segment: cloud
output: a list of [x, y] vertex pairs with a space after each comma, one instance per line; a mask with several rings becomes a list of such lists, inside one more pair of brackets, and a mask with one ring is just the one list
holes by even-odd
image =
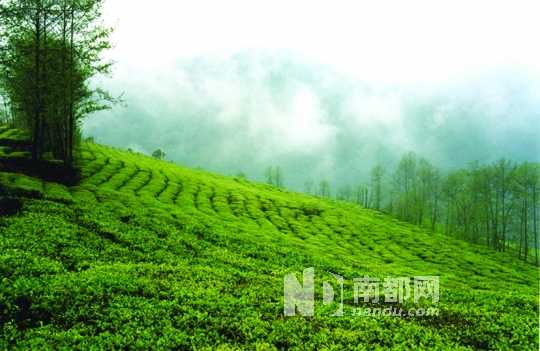
[[392, 165], [405, 151], [413, 150], [444, 167], [457, 167], [473, 160], [490, 161], [502, 156], [520, 160], [539, 161], [540, 79], [525, 69], [502, 69], [453, 80], [443, 84], [385, 84], [357, 80], [328, 66], [311, 64], [288, 51], [264, 51], [246, 50], [230, 55], [208, 55], [184, 59], [158, 67], [134, 69], [123, 66], [115, 79], [105, 84], [115, 93], [125, 91], [128, 109], [117, 108], [91, 117], [85, 122], [84, 132], [102, 142], [122, 147], [129, 147], [149, 153], [159, 147], [165, 150], [169, 158], [189, 166], [198, 166], [224, 173], [233, 174], [241, 170], [254, 179], [262, 179], [264, 169], [270, 165], [279, 165], [284, 169], [286, 183], [296, 189], [302, 189], [304, 181], [326, 179], [338, 184], [362, 182], [375, 162]]
[[105, 17], [108, 23], [115, 24], [117, 29], [114, 38], [116, 46], [111, 56], [123, 65], [139, 68], [158, 68], [182, 58], [200, 56], [227, 55], [249, 49], [270, 51], [289, 50], [313, 63], [328, 65], [339, 71], [357, 79], [380, 82], [406, 82], [410, 83], [439, 82], [476, 71], [488, 70], [505, 65], [520, 65], [540, 72], [540, 46], [536, 44], [540, 26], [537, 15], [540, 11], [540, 3], [536, 0], [521, 0], [517, 2], [490, 0], [461, 0], [357, 1], [339, 0], [335, 1], [281, 0], [270, 1], [258, 0], [233, 0], [218, 2], [209, 0], [187, 1], [154, 0], [151, 4], [144, 0], [106, 1]]

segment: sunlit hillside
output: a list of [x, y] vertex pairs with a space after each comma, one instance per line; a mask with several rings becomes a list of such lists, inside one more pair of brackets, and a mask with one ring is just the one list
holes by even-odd
[[[92, 143], [83, 143], [78, 156], [81, 178], [78, 184], [66, 185], [39, 171], [25, 169], [23, 160], [30, 156], [24, 149], [24, 135], [4, 127], [0, 130], [0, 205], [0, 349], [240, 349], [277, 350], [286, 349], [425, 349], [538, 349], [538, 269], [506, 253], [499, 253], [403, 223], [382, 213], [349, 204], [325, 200], [235, 178], [189, 169], [139, 154]], [[352, 279], [366, 275], [377, 278], [425, 275], [440, 276], [439, 315], [403, 318], [392, 316], [362, 317], [348, 313], [354, 306]], [[332, 306], [316, 303], [315, 317], [283, 317], [283, 278], [290, 272], [298, 275], [311, 266], [323, 278], [337, 273], [345, 278], [345, 316], [331, 317]]]

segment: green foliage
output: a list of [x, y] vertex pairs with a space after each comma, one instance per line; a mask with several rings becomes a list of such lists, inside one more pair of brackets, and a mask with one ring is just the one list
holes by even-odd
[[118, 101], [100, 88], [94, 88], [89, 81], [98, 75], [110, 73], [111, 63], [103, 61], [101, 56], [103, 51], [110, 48], [109, 37], [112, 29], [104, 28], [100, 20], [104, 0], [86, 0], [82, 1], [66, 0], [61, 2], [55, 1], [30, 0], [22, 2], [17, 0], [0, 1], [0, 66], [0, 83], [4, 115], [11, 109], [12, 118], [17, 125], [30, 132], [32, 139], [32, 159], [37, 162], [46, 153], [50, 152], [55, 158], [63, 160], [68, 166], [72, 166], [73, 152], [78, 140], [80, 119], [91, 113], [109, 108], [110, 104]]
[[159, 160], [163, 160], [165, 156], [166, 155], [164, 151], [160, 149], [156, 149], [152, 154], [152, 158], [153, 157]]
[[[343, 202], [332, 202], [247, 181], [184, 168], [149, 157], [91, 143], [83, 143], [80, 155], [82, 182], [77, 186], [69, 187], [18, 174], [0, 173], [1, 189], [22, 202], [18, 214], [0, 217], [0, 349], [215, 349], [220, 350], [343, 349], [538, 349], [537, 329], [538, 293], [537, 270], [506, 253], [500, 253], [404, 223], [381, 213]], [[352, 279], [367, 274], [373, 277], [428, 275], [441, 275], [440, 315], [433, 317], [355, 317], [348, 314], [343, 318], [330, 317], [323, 305], [318, 304], [313, 318], [283, 318], [283, 276], [291, 272], [299, 272], [308, 267], [315, 267], [316, 272], [331, 272], [343, 275], [347, 280], [345, 291], [346, 310], [352, 303]]]

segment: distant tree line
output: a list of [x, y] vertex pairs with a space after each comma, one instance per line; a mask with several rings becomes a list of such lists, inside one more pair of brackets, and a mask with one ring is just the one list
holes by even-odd
[[425, 159], [417, 159], [415, 154], [409, 153], [403, 156], [391, 180], [391, 188], [386, 210], [401, 219], [447, 233], [474, 243], [482, 243], [498, 251], [515, 251], [520, 258], [528, 261], [532, 250], [534, 254], [534, 262], [539, 265], [538, 214], [540, 202], [540, 164], [524, 162], [518, 163], [503, 159], [488, 165], [482, 165], [477, 162], [472, 163], [466, 168], [443, 173]]
[[[395, 168], [388, 171], [381, 165], [377, 165], [371, 169], [369, 180], [355, 186], [343, 185], [332, 191], [330, 182], [323, 180], [317, 183], [312, 180], [304, 182], [304, 193], [324, 198], [354, 203], [367, 208], [383, 211], [401, 220], [425, 227], [433, 232], [438, 231], [477, 244], [482, 244], [499, 251], [514, 251], [518, 257], [526, 261], [534, 261], [538, 266], [540, 251], [539, 244], [540, 178], [540, 164], [525, 162], [519, 163], [504, 159], [485, 165], [475, 162], [471, 163], [465, 168], [445, 172], [435, 166], [425, 158], [418, 158], [415, 153], [410, 152], [403, 155]], [[265, 173], [268, 184], [283, 187], [283, 171], [278, 167], [269, 167]]]
[[97, 75], [110, 73], [111, 62], [104, 62], [101, 57], [102, 52], [110, 47], [109, 38], [111, 30], [102, 26], [100, 20], [104, 0], [0, 0], [0, 123], [8, 123], [28, 131], [31, 136], [33, 160], [38, 161], [47, 153], [71, 166], [73, 162], [75, 147], [80, 138], [79, 126], [82, 119], [90, 113], [108, 108], [116, 100], [102, 90], [91, 86], [90, 80]]
[[328, 182], [323, 180], [316, 186], [311, 180], [305, 183], [305, 192], [317, 196], [355, 203], [365, 207], [383, 211], [401, 220], [425, 227], [432, 231], [439, 231], [478, 244], [482, 244], [499, 251], [511, 251], [516, 253], [519, 258], [539, 264], [539, 254], [540, 164], [524, 162], [518, 163], [504, 159], [487, 165], [482, 165], [477, 162], [472, 163], [466, 168], [443, 172], [426, 159], [417, 157], [413, 152], [404, 154], [393, 171], [389, 173], [380, 165], [375, 166], [371, 171], [369, 182], [354, 187], [347, 185], [339, 187], [333, 196]]

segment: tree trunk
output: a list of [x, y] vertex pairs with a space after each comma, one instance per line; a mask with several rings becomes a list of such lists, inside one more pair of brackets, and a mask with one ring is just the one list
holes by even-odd
[[524, 260], [527, 261], [528, 259], [528, 251], [529, 250], [528, 241], [528, 200], [526, 196], [524, 207]]
[[538, 267], [539, 262], [538, 231], [537, 213], [538, 201], [537, 186], [535, 183], [533, 190], [533, 226], [535, 245], [535, 263]]
[[74, 86], [73, 82], [74, 78], [74, 34], [75, 30], [74, 25], [74, 9], [72, 4], [70, 16], [70, 20], [71, 24], [70, 29], [70, 76], [69, 80], [70, 84], [69, 89], [70, 94], [69, 103], [69, 122], [68, 139], [68, 143], [66, 165], [70, 168], [73, 164], [73, 157], [75, 126], [74, 98]]
[[35, 32], [34, 38], [35, 62], [34, 72], [35, 76], [35, 91], [34, 112], [32, 144], [32, 161], [39, 161], [41, 157], [42, 145], [41, 130], [42, 126], [41, 105], [41, 54], [41, 42], [42, 38], [41, 23], [41, 14], [42, 10], [41, 5], [41, 1], [39, 1], [35, 10], [34, 26]]

